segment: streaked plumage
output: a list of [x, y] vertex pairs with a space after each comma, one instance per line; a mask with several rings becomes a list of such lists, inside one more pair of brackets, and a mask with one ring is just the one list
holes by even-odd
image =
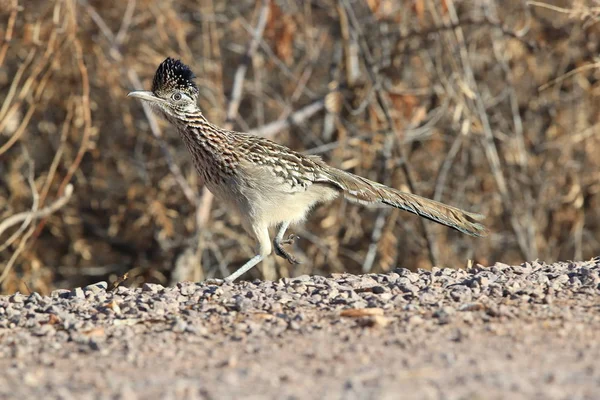
[[279, 231], [273, 242], [276, 253], [291, 262], [296, 262], [295, 258], [283, 249], [283, 236], [289, 224], [302, 221], [313, 206], [319, 203], [330, 201], [341, 194], [351, 201], [363, 204], [385, 204], [405, 210], [472, 236], [484, 236], [486, 232], [484, 226], [477, 222], [482, 216], [415, 195], [397, 190], [350, 173], [328, 166], [319, 157], [303, 155], [279, 144], [258, 136], [222, 129], [208, 122], [196, 104], [198, 89], [193, 80], [194, 76], [191, 70], [178, 60], [167, 58], [158, 68], [153, 81], [152, 92], [132, 92], [131, 95], [150, 102], [154, 108], [176, 127], [191, 154], [195, 167], [209, 189], [220, 200], [240, 212], [245, 229], [256, 237], [259, 243], [258, 254], [225, 280], [233, 281], [260, 261], [273, 250], [268, 230], [272, 226], [279, 226]]

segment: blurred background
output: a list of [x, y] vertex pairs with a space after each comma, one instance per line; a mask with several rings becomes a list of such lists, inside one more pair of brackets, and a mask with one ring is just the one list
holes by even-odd
[[305, 274], [380, 272], [396, 268], [466, 267], [470, 263], [515, 263], [539, 258], [545, 261], [588, 258], [600, 254], [600, 5], [599, 1], [439, 0], [317, 0], [308, 1], [142, 0], [0, 0], [0, 292], [43, 292], [105, 280], [111, 283], [127, 274], [127, 284], [135, 286], [145, 282], [171, 283], [227, 275], [254, 254], [255, 242], [241, 229], [239, 217], [221, 205], [200, 185], [186, 150], [173, 128], [125, 95], [132, 89], [149, 89], [156, 66], [168, 56], [180, 58], [195, 71], [200, 92], [199, 104], [209, 120], [221, 126], [262, 135], [304, 153], [322, 156], [328, 163], [391, 186], [486, 215], [491, 234], [483, 239], [472, 238], [398, 210], [368, 209], [340, 200], [316, 209], [306, 223], [291, 230], [301, 237], [293, 250], [305, 263], [293, 267], [273, 255], [244, 277], [267, 279]]

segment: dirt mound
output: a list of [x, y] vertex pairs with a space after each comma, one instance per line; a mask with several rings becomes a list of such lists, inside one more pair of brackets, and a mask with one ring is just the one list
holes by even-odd
[[364, 398], [404, 398], [427, 399], [501, 398], [594, 399], [600, 389], [599, 344], [600, 315], [597, 300], [600, 295], [600, 258], [588, 262], [547, 264], [535, 262], [511, 267], [503, 264], [467, 270], [439, 269], [414, 272], [401, 268], [386, 274], [319, 276], [228, 284], [221, 287], [181, 282], [174, 287], [146, 284], [138, 290], [122, 287], [107, 293], [104, 283], [68, 291], [57, 291], [48, 296], [17, 294], [0, 298], [0, 398], [79, 398], [116, 396], [123, 398]]

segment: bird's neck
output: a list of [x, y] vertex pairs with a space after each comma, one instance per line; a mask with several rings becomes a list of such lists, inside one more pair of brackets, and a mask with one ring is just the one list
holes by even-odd
[[218, 170], [220, 176], [227, 175], [232, 175], [234, 171], [233, 167], [239, 160], [234, 150], [233, 137], [236, 133], [221, 128], [209, 122], [199, 110], [195, 111], [187, 111], [184, 118], [178, 118], [177, 121], [172, 121], [176, 126], [183, 140], [186, 144], [192, 156], [196, 168], [200, 174], [204, 176], [205, 180], [209, 183], [217, 178], [214, 176], [210, 176], [211, 169], [215, 174]]
[[220, 137], [224, 138], [232, 133], [215, 125], [208, 121], [199, 108], [191, 111], [187, 109], [183, 115], [173, 116], [167, 116], [168, 120], [177, 127], [182, 130], [194, 129], [199, 131], [199, 135], [207, 135], [214, 138]]

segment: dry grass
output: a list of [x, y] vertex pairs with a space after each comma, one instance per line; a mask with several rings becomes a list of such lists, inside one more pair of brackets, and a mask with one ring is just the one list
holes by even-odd
[[195, 70], [201, 90], [200, 105], [209, 119], [222, 125], [270, 136], [292, 148], [320, 155], [329, 163], [381, 182], [486, 215], [492, 234], [486, 239], [472, 239], [395, 210], [369, 210], [342, 202], [316, 210], [307, 224], [295, 230], [303, 238], [295, 251], [307, 261], [295, 269], [273, 256], [252, 274], [269, 279], [292, 274], [389, 270], [394, 267], [463, 266], [470, 259], [485, 264], [495, 261], [582, 259], [597, 255], [600, 248], [600, 7], [598, 0], [537, 2], [488, 0], [481, 2], [449, 0], [332, 0], [260, 2], [133, 0], [119, 2], [63, 0], [0, 0], [0, 267], [2, 292], [37, 290], [45, 293], [57, 286], [73, 286], [103, 279], [113, 280], [128, 271], [132, 285], [145, 281], [170, 282], [224, 274], [253, 254], [254, 244], [242, 230], [238, 219], [200, 187], [186, 150], [170, 127], [124, 96], [133, 88], [149, 88], [156, 66], [167, 56], [180, 57]]

